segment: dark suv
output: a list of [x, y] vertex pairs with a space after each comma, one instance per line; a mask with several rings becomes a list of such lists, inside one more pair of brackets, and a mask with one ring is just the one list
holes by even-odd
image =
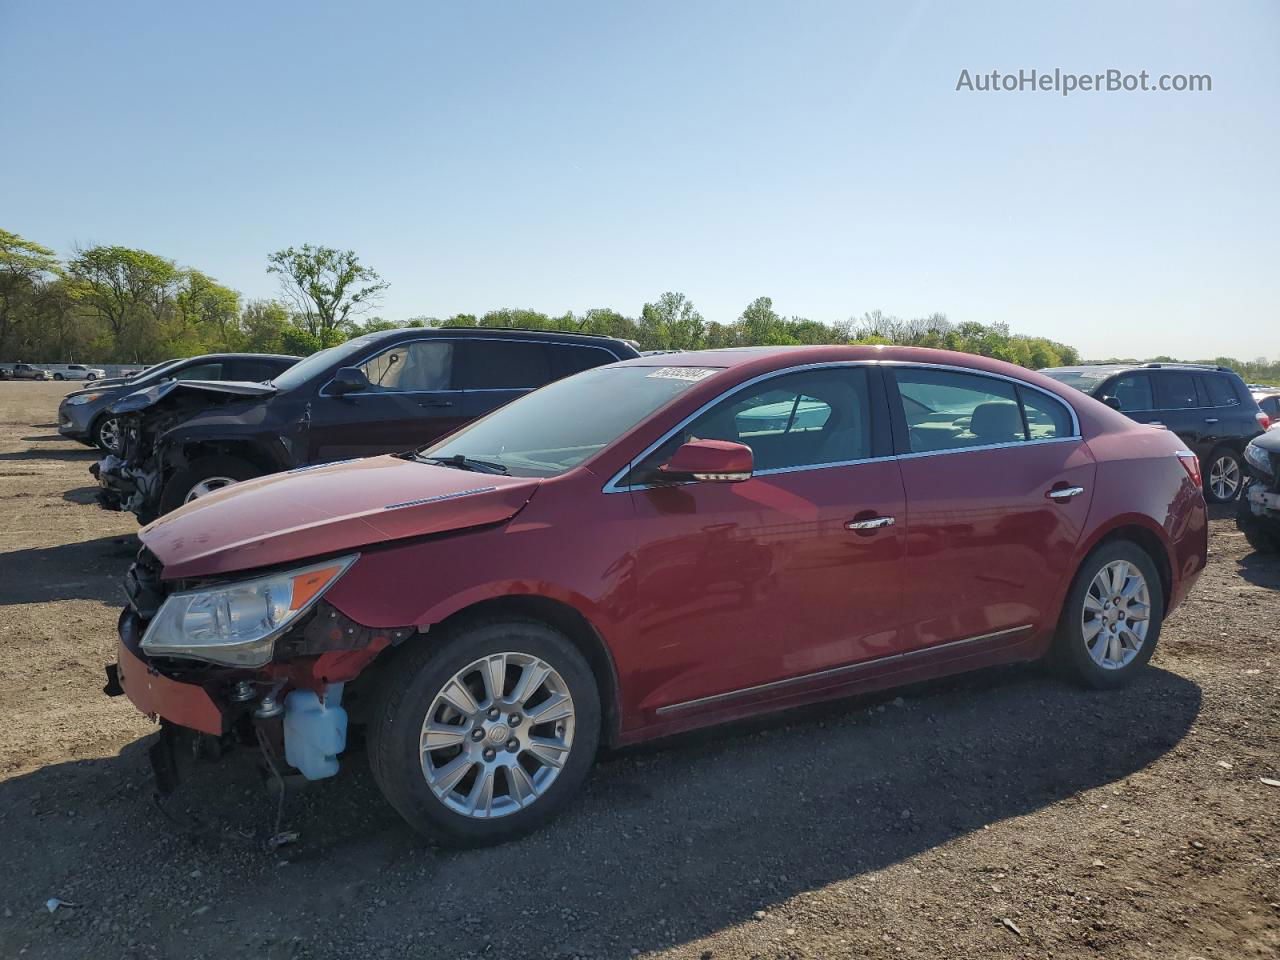
[[1091, 365], [1045, 369], [1039, 372], [1097, 398], [1139, 422], [1162, 425], [1179, 436], [1199, 457], [1206, 499], [1213, 503], [1235, 500], [1243, 486], [1243, 452], [1249, 441], [1269, 427], [1269, 417], [1262, 411], [1241, 378], [1229, 368], [1209, 365], [1156, 363], [1134, 365]]
[[129, 395], [111, 406], [121, 426], [121, 449], [93, 467], [101, 486], [98, 502], [107, 509], [132, 511], [142, 524], [222, 487], [269, 473], [420, 447], [544, 384], [581, 371], [639, 355], [634, 346], [620, 339], [558, 332], [484, 328], [413, 328], [373, 333], [315, 353], [266, 384], [171, 381]]

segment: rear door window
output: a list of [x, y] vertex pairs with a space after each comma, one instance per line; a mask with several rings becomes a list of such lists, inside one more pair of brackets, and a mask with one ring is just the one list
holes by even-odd
[[1065, 404], [1036, 390], [1018, 387], [1018, 395], [1022, 402], [1029, 438], [1032, 440], [1055, 439], [1074, 436], [1074, 428], [1071, 414]]
[[475, 339], [458, 342], [460, 380], [459, 387], [464, 390], [504, 390], [537, 388], [553, 380], [550, 356], [546, 344], [538, 342]]
[[1022, 441], [1027, 437], [1021, 409], [1013, 383], [995, 378], [946, 370], [904, 367], [893, 371], [903, 403], [910, 453], [925, 453]]
[[1155, 397], [1156, 409], [1169, 410], [1194, 408], [1200, 405], [1194, 375], [1187, 372], [1164, 371], [1155, 376]]

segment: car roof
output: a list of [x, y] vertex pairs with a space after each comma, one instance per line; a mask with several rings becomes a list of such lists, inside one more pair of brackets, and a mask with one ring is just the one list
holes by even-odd
[[592, 334], [567, 331], [545, 330], [505, 327], [413, 327], [396, 329], [358, 335], [352, 339], [374, 344], [396, 340], [407, 336], [411, 338], [432, 337], [531, 340], [545, 340], [549, 342], [578, 343], [587, 345], [622, 344], [634, 349], [625, 339], [601, 334]]
[[721, 348], [662, 355], [643, 356], [621, 362], [613, 366], [744, 368], [743, 372], [760, 373], [793, 366], [838, 362], [916, 363], [972, 369], [1015, 379], [1038, 386], [1059, 396], [1070, 396], [1074, 391], [1061, 383], [1032, 370], [1003, 361], [974, 354], [930, 348], [886, 345], [808, 345], [802, 346], [765, 346]]

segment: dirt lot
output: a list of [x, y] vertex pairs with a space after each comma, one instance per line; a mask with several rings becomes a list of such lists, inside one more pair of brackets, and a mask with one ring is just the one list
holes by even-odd
[[[691, 737], [603, 759], [580, 802], [549, 830], [518, 843], [479, 852], [441, 853], [417, 839], [381, 800], [358, 751], [345, 756], [343, 776], [288, 795], [284, 821], [300, 840], [271, 854], [262, 850], [277, 808], [248, 763], [207, 768], [161, 807], [154, 802], [145, 752], [154, 728], [125, 701], [102, 696], [102, 665], [112, 658], [120, 578], [134, 550], [132, 517], [101, 512], [92, 502], [89, 450], [59, 439], [52, 423], [63, 384], [0, 383], [0, 883], [0, 957], [437, 957], [944, 958], [983, 957], [1247, 958], [1280, 952], [1280, 790], [1260, 778], [1280, 778], [1280, 561], [1252, 555], [1229, 519], [1214, 518], [1211, 565], [1191, 600], [1168, 625], [1153, 665], [1139, 684], [1120, 693], [1082, 693], [1029, 668], [990, 672]], [[73, 904], [46, 910], [51, 896]]]

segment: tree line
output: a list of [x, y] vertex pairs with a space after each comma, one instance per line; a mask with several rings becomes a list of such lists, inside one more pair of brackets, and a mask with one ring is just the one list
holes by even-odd
[[279, 298], [249, 300], [205, 273], [149, 251], [118, 246], [78, 248], [64, 261], [43, 245], [0, 228], [0, 359], [8, 361], [151, 363], [173, 357], [220, 351], [307, 354], [368, 332], [403, 327], [491, 327], [545, 329], [609, 335], [634, 341], [644, 350], [681, 350], [738, 346], [806, 344], [893, 344], [935, 347], [981, 354], [1033, 368], [1078, 363], [1077, 349], [1046, 338], [1011, 333], [1005, 324], [954, 323], [941, 313], [907, 320], [875, 311], [833, 323], [779, 314], [769, 297], [755, 298], [731, 323], [705, 319], [683, 293], [665, 292], [631, 316], [607, 307], [560, 315], [510, 308], [439, 318], [421, 316], [397, 323], [370, 314], [388, 284], [352, 251], [305, 244], [269, 254], [264, 268], [281, 282]]

